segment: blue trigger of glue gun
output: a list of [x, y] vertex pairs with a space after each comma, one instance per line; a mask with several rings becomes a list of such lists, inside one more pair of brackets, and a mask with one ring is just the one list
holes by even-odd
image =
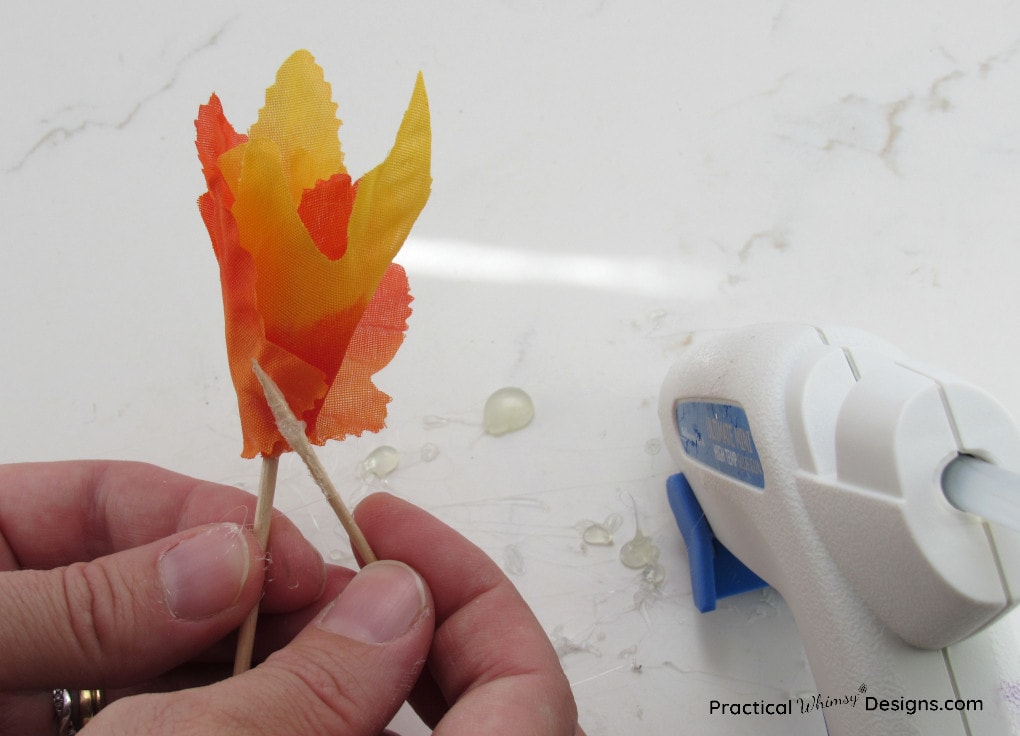
[[760, 578], [738, 559], [716, 538], [706, 517], [690, 485], [682, 472], [667, 478], [667, 498], [686, 545], [689, 559], [693, 600], [698, 610], [703, 613], [715, 610], [718, 599], [765, 587], [769, 584]]

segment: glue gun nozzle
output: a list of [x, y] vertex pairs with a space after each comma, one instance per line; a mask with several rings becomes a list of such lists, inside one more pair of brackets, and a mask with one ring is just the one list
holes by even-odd
[[958, 509], [975, 514], [987, 520], [1020, 531], [1020, 474], [1011, 471], [973, 456], [961, 455], [947, 465], [942, 476], [942, 489], [947, 500]]

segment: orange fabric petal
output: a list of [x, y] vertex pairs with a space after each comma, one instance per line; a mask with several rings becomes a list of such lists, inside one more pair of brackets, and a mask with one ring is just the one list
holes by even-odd
[[226, 243], [236, 239], [236, 226], [229, 211], [234, 199], [217, 161], [224, 152], [244, 142], [247, 137], [236, 132], [224, 116], [219, 98], [213, 93], [208, 104], [200, 107], [196, 125], [197, 136], [196, 145], [209, 191], [199, 199], [200, 211], [209, 232], [214, 251], [219, 258]]
[[200, 106], [196, 126], [197, 137], [196, 142], [199, 157], [207, 183], [211, 188], [223, 178], [219, 168], [218, 160], [222, 154], [247, 140], [247, 136], [237, 133], [224, 115], [218, 95], [212, 94], [208, 104]]
[[391, 398], [372, 383], [371, 377], [389, 363], [402, 343], [411, 311], [408, 280], [404, 268], [391, 263], [356, 328], [339, 371], [330, 389], [314, 426], [315, 441], [323, 441], [328, 438], [342, 438], [349, 434], [359, 436], [364, 430], [376, 432], [385, 427], [386, 407]]
[[305, 191], [298, 209], [298, 214], [320, 252], [332, 261], [341, 258], [347, 250], [347, 227], [356, 194], [357, 187], [346, 173], [338, 173], [328, 179], [318, 181], [314, 187]]
[[428, 195], [430, 135], [427, 104], [420, 76], [392, 152], [382, 164], [354, 185], [344, 169], [337, 132], [340, 123], [321, 72], [308, 52], [298, 52], [284, 63], [248, 136], [236, 133], [224, 116], [217, 96], [199, 110], [196, 144], [209, 190], [198, 200], [220, 267], [228, 358], [238, 399], [244, 442], [242, 456], [276, 455], [288, 448], [276, 427], [250, 363], [254, 357], [280, 387], [294, 412], [305, 421], [309, 438], [316, 443], [383, 428], [389, 398], [372, 384], [371, 376], [390, 361], [402, 341], [411, 302], [405, 271], [391, 262]]

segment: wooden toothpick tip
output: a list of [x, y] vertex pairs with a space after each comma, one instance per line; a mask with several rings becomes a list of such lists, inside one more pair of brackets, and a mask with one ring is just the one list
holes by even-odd
[[349, 536], [352, 545], [366, 565], [378, 559], [332, 483], [305, 434], [305, 424], [298, 419], [290, 408], [281, 390], [254, 358], [252, 364], [253, 370], [261, 385], [269, 406], [280, 432], [291, 447], [302, 459], [316, 484], [320, 488]]

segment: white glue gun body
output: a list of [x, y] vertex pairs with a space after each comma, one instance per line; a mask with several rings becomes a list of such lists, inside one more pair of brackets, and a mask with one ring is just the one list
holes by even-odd
[[1020, 686], [1020, 656], [1011, 625], [995, 625], [1020, 597], [1020, 533], [952, 505], [943, 493], [942, 476], [948, 467], [964, 455], [1013, 472], [1020, 470], [1020, 432], [1003, 408], [987, 394], [948, 375], [914, 363], [883, 341], [854, 330], [793, 325], [765, 325], [700, 335], [666, 377], [659, 407], [665, 439], [682, 474], [670, 480], [670, 501], [689, 547], [695, 603], [704, 611], [715, 607], [715, 597], [768, 583], [782, 595], [792, 610], [821, 697], [837, 703], [855, 694], [857, 700], [823, 710], [828, 730], [833, 736], [1020, 734], [1020, 713], [1008, 694]]

